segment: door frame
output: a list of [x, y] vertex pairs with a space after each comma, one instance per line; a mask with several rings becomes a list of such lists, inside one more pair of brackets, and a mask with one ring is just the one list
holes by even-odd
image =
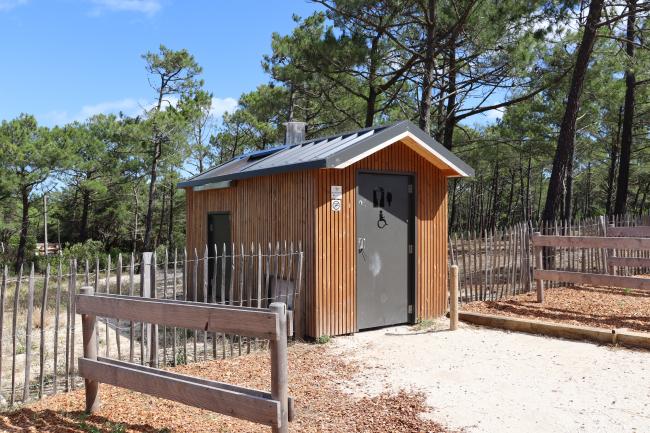
[[408, 184], [412, 186], [413, 193], [409, 194], [409, 207], [408, 243], [413, 246], [413, 253], [409, 255], [407, 250], [407, 286], [407, 306], [412, 305], [412, 311], [408, 315], [407, 323], [414, 324], [416, 321], [417, 303], [418, 305], [417, 292], [416, 267], [418, 246], [417, 241], [416, 205], [417, 201], [417, 177], [416, 172], [383, 170], [359, 169], [355, 175], [355, 190], [354, 204], [355, 208], [354, 229], [355, 271], [355, 278], [354, 282], [355, 292], [355, 322], [354, 326], [355, 332], [359, 332], [358, 321], [358, 272], [359, 268], [358, 263], [358, 251], [357, 242], [358, 238], [357, 227], [357, 199], [359, 192], [359, 177], [364, 174], [385, 175], [393, 175], [404, 176], [408, 178]]

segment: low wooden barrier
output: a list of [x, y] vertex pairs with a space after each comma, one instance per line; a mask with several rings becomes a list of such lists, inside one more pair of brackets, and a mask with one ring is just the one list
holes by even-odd
[[650, 349], [650, 334], [622, 329], [613, 328], [609, 329], [543, 321], [531, 319], [460, 311], [459, 316], [460, 320], [471, 324], [512, 331], [573, 340], [584, 340], [602, 344], [616, 344], [628, 347]]
[[[556, 270], [544, 270], [543, 247], [585, 248], [597, 248], [607, 250], [615, 249], [632, 250], [650, 250], [650, 238], [630, 237], [566, 236], [550, 236], [535, 232], [531, 238], [535, 256], [536, 268], [533, 272], [533, 277], [536, 282], [538, 303], [544, 301], [544, 281], [552, 281], [579, 284], [586, 284], [643, 290], [650, 290], [650, 279], [638, 277]], [[638, 262], [647, 264], [648, 259], [640, 258], [627, 258], [609, 257], [605, 255], [606, 269], [612, 266], [636, 266]], [[614, 232], [621, 236], [625, 233], [638, 233], [630, 231], [618, 230]], [[612, 228], [607, 231], [611, 232]]]
[[[109, 384], [272, 427], [273, 432], [288, 433], [288, 421], [293, 418], [293, 402], [288, 395], [287, 338], [289, 333], [286, 306], [282, 303], [272, 303], [268, 309], [240, 307], [182, 301], [139, 298], [109, 295], [95, 295], [93, 287], [82, 287], [81, 292], [76, 298], [76, 309], [82, 316], [82, 322], [84, 357], [79, 359], [79, 373], [85, 379], [86, 402], [86, 412], [91, 413], [98, 410], [100, 402], [98, 394], [99, 383]], [[97, 339], [96, 316], [145, 322], [153, 324], [236, 334], [270, 340], [271, 364], [271, 393], [189, 376], [130, 363], [97, 357]]]

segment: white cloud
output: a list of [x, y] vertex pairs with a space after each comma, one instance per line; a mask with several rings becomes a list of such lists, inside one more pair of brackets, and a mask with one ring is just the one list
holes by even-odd
[[[53, 110], [42, 115], [38, 119], [44, 124], [48, 126], [63, 125], [76, 121], [82, 122], [95, 115], [100, 114], [117, 114], [121, 112], [126, 116], [131, 117], [142, 114], [156, 105], [152, 102], [143, 99], [125, 98], [120, 100], [106, 101], [82, 106], [81, 109], [75, 112], [71, 112], [64, 110]], [[226, 111], [231, 112], [235, 110], [238, 104], [237, 99], [230, 97], [221, 98], [213, 97], [210, 112], [215, 118], [220, 119]], [[168, 98], [168, 103], [174, 105], [178, 102], [177, 98]]]
[[107, 10], [120, 12], [122, 11], [143, 13], [148, 15], [152, 15], [158, 12], [162, 8], [161, 0], [91, 0], [97, 7], [97, 13]]
[[503, 110], [497, 109], [493, 109], [484, 113], [484, 116], [488, 119], [492, 121], [497, 120], [502, 118], [504, 113]]
[[219, 98], [213, 97], [210, 112], [214, 117], [218, 118], [222, 117], [225, 112], [233, 112], [238, 105], [237, 99], [230, 97], [223, 98]]
[[85, 105], [77, 112], [71, 113], [64, 110], [53, 110], [39, 117], [44, 124], [51, 126], [56, 125], [64, 125], [76, 121], [83, 121], [97, 114], [117, 114], [121, 112], [127, 116], [134, 116], [141, 113], [147, 104], [145, 100], [138, 100], [131, 98], [127, 98], [119, 100], [102, 102], [90, 105]]
[[17, 7], [21, 5], [27, 4], [27, 0], [0, 0], [0, 11], [8, 11]]

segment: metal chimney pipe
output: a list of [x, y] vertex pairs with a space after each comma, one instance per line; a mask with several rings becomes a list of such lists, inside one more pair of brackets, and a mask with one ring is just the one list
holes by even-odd
[[306, 122], [294, 121], [291, 121], [284, 123], [286, 129], [285, 140], [284, 144], [289, 145], [293, 145], [301, 143], [305, 140], [305, 134]]

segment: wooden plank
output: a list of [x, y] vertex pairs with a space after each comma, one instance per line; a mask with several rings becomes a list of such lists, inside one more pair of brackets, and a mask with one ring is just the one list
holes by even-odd
[[[144, 372], [154, 373], [161, 376], [207, 386], [251, 395], [266, 399], [273, 399], [270, 392], [249, 388], [239, 386], [227, 383], [210, 380], [205, 378], [186, 375], [167, 370], [162, 370], [130, 363], [109, 358], [98, 357], [97, 361], [119, 367], [129, 368]], [[293, 397], [289, 396], [290, 406], [293, 404]]]
[[17, 316], [19, 303], [19, 299], [22, 283], [23, 264], [21, 264], [18, 274], [15, 289], [14, 295], [12, 325], [12, 363], [11, 384], [10, 405], [13, 405], [15, 401], [16, 357], [17, 353]]
[[[227, 258], [226, 245], [224, 242], [223, 247], [221, 265], [221, 292], [221, 304], [226, 306], [226, 275], [227, 267], [226, 269]], [[222, 333], [222, 359], [226, 359], [226, 343], [227, 335], [226, 333]]]
[[607, 237], [635, 237], [639, 238], [650, 237], [650, 226], [634, 226], [630, 227], [608, 227], [606, 233]]
[[271, 392], [273, 399], [279, 402], [280, 417], [280, 421], [273, 429], [273, 433], [288, 433], [288, 365], [287, 342], [287, 324], [286, 305], [281, 303], [273, 303], [269, 307], [272, 312], [276, 315], [277, 319], [279, 332], [276, 339], [271, 339], [270, 345], [271, 357]]
[[[109, 341], [110, 333], [109, 318], [104, 316], [103, 320], [105, 327], [105, 349], [106, 357], [110, 357], [110, 339]], [[110, 295], [110, 283], [111, 261], [111, 257], [109, 253], [107, 256], [106, 272], [105, 281], [105, 293]]]
[[[150, 349], [149, 354], [149, 361], [151, 366], [159, 367], [159, 335], [158, 330], [159, 322], [150, 322], [149, 331], [149, 345]], [[150, 283], [151, 285], [149, 294], [151, 298], [156, 299], [157, 297], [157, 285], [156, 281], [157, 263], [157, 254], [154, 250], [152, 254], [150, 270]]]
[[[213, 246], [214, 254], [213, 273], [212, 284], [212, 288], [211, 292], [210, 301], [212, 304], [216, 304], [217, 279], [218, 271], [217, 273], [218, 265], [218, 248], [216, 242]], [[213, 359], [217, 359], [217, 333], [212, 333], [212, 339]]]
[[[84, 358], [79, 359], [96, 360], [98, 352], [97, 347], [96, 317], [90, 314], [82, 314], [82, 328], [83, 350]], [[86, 402], [85, 411], [89, 414], [99, 411], [100, 401], [98, 396], [99, 384], [97, 381], [90, 380], [86, 377], [85, 382], [85, 400]], [[86, 286], [81, 288], [81, 294], [92, 296], [94, 292], [93, 286]]]
[[[177, 249], [174, 250], [173, 277], [173, 299], [176, 300], [177, 296], [177, 269], [178, 253]], [[173, 340], [172, 341], [172, 365], [175, 366], [177, 365], [177, 327], [173, 327], [172, 330], [173, 335], [172, 336]]]
[[4, 265], [3, 270], [2, 283], [0, 289], [0, 398], [2, 395], [2, 368], [3, 364], [4, 356], [2, 356], [4, 347], [4, 331], [4, 323], [5, 305], [7, 284], [8, 274], [8, 269], [7, 265]]
[[[134, 296], [135, 290], [134, 280], [135, 276], [135, 255], [132, 251], [129, 267], [129, 283], [128, 296]], [[134, 363], [135, 336], [134, 321], [129, 321], [129, 362]]]
[[211, 331], [220, 331], [230, 333], [238, 333], [263, 338], [274, 338], [279, 333], [275, 316], [272, 312], [248, 307], [231, 308], [227, 306], [215, 304], [192, 303], [174, 300], [130, 298], [119, 296], [109, 296], [101, 295], [91, 296], [77, 295], [77, 312], [128, 320], [140, 320], [148, 323]]
[[70, 330], [70, 358], [68, 376], [69, 389], [75, 389], [74, 374], [75, 344], [76, 321], [75, 304], [76, 285], [77, 273], [77, 260], [72, 258], [69, 273], [70, 273], [69, 288], [69, 297], [68, 301], [71, 315]]
[[565, 271], [547, 270], [536, 270], [534, 272], [534, 278], [551, 281], [579, 284], [584, 284], [605, 286], [636, 289], [643, 290], [650, 290], [650, 279], [638, 277], [616, 276], [604, 274], [595, 274]]
[[26, 328], [25, 341], [25, 359], [23, 393], [23, 403], [29, 400], [29, 390], [31, 377], [32, 349], [32, 343], [33, 311], [35, 284], [34, 265], [32, 261], [28, 284]]
[[[122, 295], [122, 270], [123, 262], [121, 252], [118, 256], [118, 259], [116, 267], [116, 291], [118, 295]], [[117, 355], [118, 359], [122, 358], [121, 344], [120, 327], [119, 319], [115, 324], [115, 333], [117, 349], [118, 354]]]
[[611, 266], [620, 267], [650, 267], [650, 258], [640, 257], [618, 257], [610, 256], [607, 263]]
[[453, 264], [450, 268], [450, 273], [451, 277], [450, 288], [450, 330], [453, 331], [457, 329], [458, 323], [458, 292], [459, 288], [458, 273], [458, 266]]
[[58, 351], [60, 307], [62, 288], [62, 259], [60, 255], [58, 266], [57, 275], [57, 285], [55, 299], [55, 315], [53, 359], [53, 392], [55, 395], [58, 391]]
[[44, 390], [44, 380], [45, 376], [44, 372], [45, 368], [45, 322], [47, 306], [47, 302], [50, 274], [50, 266], [49, 262], [46, 266], [46, 270], [44, 278], [44, 285], [41, 300], [40, 325], [40, 339], [39, 358], [40, 362], [39, 377], [39, 390], [38, 397], [42, 398]]
[[[197, 282], [199, 266], [198, 268], [198, 251], [195, 247], [194, 254], [194, 259], [192, 281], [192, 301], [197, 302], [198, 300], [198, 293], [197, 295], [198, 289], [197, 287], [198, 281]], [[194, 330], [192, 339], [193, 347], [193, 361], [197, 361], [197, 338], [198, 332]], [[186, 326], [184, 328], [192, 328]]]
[[197, 383], [196, 381], [164, 374], [157, 370], [133, 365], [80, 358], [79, 363], [80, 374], [87, 379], [120, 387], [200, 408], [246, 420], [270, 426], [280, 426], [280, 402], [255, 395], [255, 391], [251, 392], [242, 390], [237, 391], [205, 383]]
[[594, 236], [559, 236], [537, 235], [532, 238], [533, 245], [538, 246], [559, 247], [570, 248], [568, 247], [581, 248], [593, 248], [597, 249], [606, 248], [644, 250], [650, 250], [650, 238], [610, 238]]
[[589, 340], [601, 343], [610, 344], [614, 342], [614, 339], [612, 330], [558, 323], [549, 322], [520, 318], [501, 316], [470, 312], [460, 311], [459, 316], [460, 320], [477, 325], [485, 326], [519, 332], [537, 334], [574, 340]]

